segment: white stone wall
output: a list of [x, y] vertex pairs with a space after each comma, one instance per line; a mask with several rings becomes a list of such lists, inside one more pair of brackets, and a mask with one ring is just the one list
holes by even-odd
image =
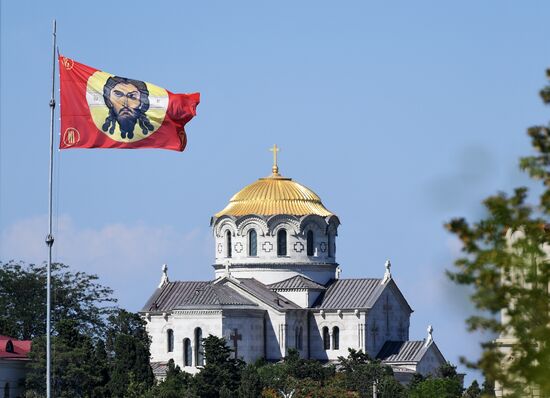
[[[213, 226], [213, 230], [215, 241], [215, 255], [216, 277], [221, 276], [225, 270], [225, 264], [240, 264], [232, 270], [234, 276], [244, 278], [254, 274], [256, 279], [266, 284], [277, 282], [291, 277], [298, 274], [303, 274], [316, 281], [323, 284], [334, 276], [336, 265], [335, 255], [336, 249], [335, 241], [337, 233], [338, 221], [336, 217], [325, 218], [313, 215], [301, 217], [282, 215], [267, 217], [249, 216], [237, 217], [224, 216], [216, 220]], [[278, 256], [277, 251], [277, 232], [282, 229], [287, 231], [287, 254]], [[253, 228], [257, 234], [257, 256], [249, 256], [249, 240], [248, 233]], [[310, 229], [313, 233], [314, 239], [314, 251], [312, 256], [307, 256], [307, 234]], [[307, 266], [318, 264], [331, 264], [323, 269], [313, 269], [307, 273]], [[231, 257], [228, 257], [228, 244], [227, 235], [228, 231], [231, 236]], [[304, 265], [304, 269], [298, 269], [294, 266], [286, 269], [285, 264], [294, 265]], [[243, 269], [242, 266], [248, 264], [257, 266], [250, 269]], [[333, 238], [329, 251], [329, 233]], [[258, 269], [257, 265], [265, 264], [265, 269]], [[273, 265], [282, 265], [282, 267], [270, 267]]]
[[300, 290], [277, 290], [277, 292], [291, 301], [303, 308], [307, 308], [309, 300], [308, 299], [308, 292], [305, 288]]
[[[335, 278], [337, 265], [333, 264], [292, 264], [272, 264], [248, 265], [234, 264], [229, 267], [230, 275], [236, 278], [253, 278], [267, 285], [285, 280], [298, 275], [304, 276], [320, 284], [325, 284], [330, 280]], [[215, 278], [221, 277], [225, 275], [225, 267], [220, 265], [216, 265]]]
[[416, 371], [424, 376], [431, 375], [436, 375], [438, 368], [444, 364], [445, 362], [437, 352], [433, 345], [432, 345], [425, 354], [419, 362], [416, 367]]
[[[223, 321], [222, 319], [223, 336], [226, 340], [228, 347], [234, 350], [234, 341], [231, 336], [241, 337], [237, 341], [237, 352], [238, 358], [242, 359], [248, 363], [250, 363], [264, 357], [264, 317], [265, 311], [261, 310], [250, 310], [246, 311], [240, 310], [232, 310], [228, 311], [224, 311]], [[237, 332], [235, 335], [235, 329]]]
[[[189, 338], [191, 342], [192, 353], [195, 351], [195, 347], [194, 334], [195, 328], [200, 327], [202, 331], [202, 337], [205, 338], [210, 334], [222, 337], [222, 326], [223, 322], [221, 310], [178, 310], [166, 316], [158, 315], [151, 315], [147, 320], [147, 331], [151, 338], [151, 362], [167, 362], [170, 358], [183, 370], [194, 373], [195, 367], [184, 367], [184, 349], [183, 342], [185, 338]], [[167, 335], [168, 329], [172, 329], [174, 333], [174, 348], [173, 352], [168, 352]], [[195, 356], [192, 355], [194, 365]]]
[[[311, 346], [310, 357], [314, 359], [325, 360], [336, 360], [340, 356], [348, 357], [348, 348], [364, 350], [365, 344], [365, 335], [364, 330], [366, 315], [365, 311], [345, 310], [341, 310], [339, 314], [337, 310], [314, 311], [310, 325]], [[324, 348], [323, 337], [322, 333], [323, 327], [328, 327], [330, 338], [330, 349], [326, 350]], [[339, 327], [339, 348], [335, 349], [333, 345], [333, 335], [334, 327]]]
[[[307, 311], [295, 310], [287, 312], [286, 321], [287, 328], [286, 341], [286, 350], [283, 356], [287, 355], [289, 349], [296, 349], [300, 354], [300, 356], [306, 358], [308, 355], [308, 328], [307, 321], [308, 315]], [[300, 345], [300, 337], [301, 339], [301, 348]], [[300, 328], [301, 330], [301, 337], [300, 334]]]
[[275, 291], [293, 302], [303, 308], [310, 308], [319, 296], [321, 292], [305, 289], [278, 289]]
[[409, 340], [410, 314], [407, 307], [398, 297], [391, 287], [387, 287], [367, 314], [366, 333], [366, 352], [372, 356], [376, 356], [386, 341], [405, 341]]

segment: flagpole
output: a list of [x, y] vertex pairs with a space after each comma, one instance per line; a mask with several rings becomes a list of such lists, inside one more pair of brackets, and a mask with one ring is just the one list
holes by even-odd
[[52, 192], [53, 182], [53, 154], [54, 132], [55, 91], [55, 70], [56, 26], [56, 19], [53, 22], [53, 51], [52, 74], [52, 92], [49, 104], [50, 108], [50, 148], [49, 171], [49, 225], [48, 234], [46, 238], [46, 242], [49, 251], [48, 255], [47, 276], [47, 292], [46, 335], [46, 394], [47, 398], [51, 398], [51, 276], [52, 250], [54, 239], [52, 232], [52, 201], [53, 196]]

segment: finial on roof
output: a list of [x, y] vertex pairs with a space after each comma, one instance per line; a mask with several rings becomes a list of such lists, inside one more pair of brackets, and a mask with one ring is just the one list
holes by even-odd
[[271, 149], [269, 150], [273, 152], [273, 158], [272, 175], [275, 176], [280, 176], [277, 161], [277, 153], [280, 149], [278, 148], [276, 144], [275, 143]]
[[433, 342], [433, 329], [432, 325], [429, 325], [427, 329], [428, 335], [425, 342], [424, 346], [427, 347]]
[[169, 282], [168, 273], [167, 274], [168, 269], [167, 264], [163, 264], [162, 267], [162, 275], [160, 283], [158, 287], [160, 288]]
[[230, 263], [227, 259], [224, 264], [225, 268], [225, 276], [229, 277], [231, 274], [229, 267], [230, 267]]
[[385, 271], [384, 276], [381, 283], [383, 284], [387, 282], [392, 278], [390, 268], [391, 268], [391, 264], [390, 260], [386, 260], [385, 265]]

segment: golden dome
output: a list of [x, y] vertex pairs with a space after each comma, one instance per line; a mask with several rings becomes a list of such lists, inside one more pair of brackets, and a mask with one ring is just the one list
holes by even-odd
[[294, 181], [290, 178], [286, 178], [279, 175], [278, 168], [274, 166], [272, 175], [265, 178], [261, 178], [257, 181], [247, 186], [234, 195], [226, 207], [215, 215], [216, 218], [224, 215], [241, 216], [250, 214], [267, 215], [285, 214], [298, 216], [314, 214], [324, 217], [334, 215], [325, 208], [320, 199], [314, 192], [302, 185]]

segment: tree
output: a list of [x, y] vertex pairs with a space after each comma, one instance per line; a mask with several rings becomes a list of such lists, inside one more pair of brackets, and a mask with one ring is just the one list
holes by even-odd
[[460, 384], [457, 384], [455, 380], [440, 378], [433, 378], [429, 377], [415, 386], [415, 387], [410, 390], [410, 398], [460, 398], [462, 394], [462, 388]]
[[371, 359], [368, 354], [364, 353], [360, 350], [348, 349], [349, 354], [347, 358], [341, 357], [338, 358], [346, 387], [350, 390], [358, 392], [360, 397], [372, 397], [373, 384], [381, 385], [390, 390], [391, 381], [385, 379], [393, 379], [393, 372], [391, 367], [383, 365], [379, 360]]
[[482, 391], [478, 383], [475, 379], [465, 392], [464, 391], [463, 398], [480, 398], [481, 396]]
[[194, 379], [194, 388], [196, 393], [202, 398], [218, 398], [223, 387], [224, 394], [232, 393], [236, 397], [240, 381], [242, 371], [244, 364], [241, 360], [232, 358], [232, 351], [227, 345], [225, 339], [210, 335], [203, 339], [202, 343], [204, 347], [205, 357], [205, 366], [201, 371]]
[[393, 376], [386, 376], [381, 379], [377, 384], [378, 398], [408, 398], [408, 392], [406, 388], [397, 381], [395, 379]]
[[[140, 397], [153, 383], [154, 379], [149, 363], [149, 338], [145, 330], [145, 324], [139, 316], [114, 307], [115, 300], [112, 296], [112, 290], [97, 283], [98, 277], [81, 272], [72, 272], [64, 264], [52, 264], [52, 391], [56, 397]], [[26, 383], [29, 393], [41, 396], [45, 393], [46, 349], [45, 335], [46, 297], [45, 291], [46, 275], [45, 267], [11, 261], [7, 263], [0, 263], [0, 304], [5, 310], [0, 313], [0, 334], [6, 334], [22, 339], [34, 339], [30, 355], [32, 361], [29, 366]]]
[[170, 359], [168, 363], [168, 368], [165, 380], [161, 382], [148, 391], [145, 395], [146, 398], [170, 398], [195, 397], [196, 395], [192, 394], [190, 387], [192, 380], [191, 375], [185, 372], [182, 372], [179, 366], [175, 366], [173, 359]]
[[257, 367], [253, 365], [248, 365], [242, 370], [241, 381], [238, 390], [238, 398], [256, 398], [260, 396], [263, 388], [260, 377], [258, 373]]
[[[0, 309], [0, 334], [8, 335], [17, 339], [29, 340], [44, 334], [46, 327], [46, 267], [20, 262], [11, 261], [6, 263], [0, 262]], [[85, 334], [99, 334], [105, 330], [105, 319], [114, 309], [113, 304], [117, 301], [112, 296], [112, 290], [97, 283], [99, 277], [81, 272], [72, 273], [65, 264], [53, 263], [52, 268], [52, 277], [51, 281], [52, 291], [52, 330], [54, 335], [60, 320], [72, 319], [77, 321], [75, 325]]]
[[284, 358], [283, 366], [287, 375], [296, 379], [310, 379], [318, 382], [323, 386], [324, 381], [335, 375], [335, 366], [325, 366], [316, 360], [306, 359], [300, 358], [299, 352], [295, 349], [289, 349], [287, 357]]
[[113, 397], [125, 397], [129, 396], [128, 389], [132, 381], [134, 381], [132, 386], [135, 390], [138, 382], [144, 392], [151, 387], [154, 381], [154, 377], [149, 363], [150, 355], [150, 342], [149, 337], [145, 329], [145, 322], [141, 319], [139, 315], [122, 310], [118, 310], [116, 314], [109, 317], [109, 328], [107, 334], [107, 352], [110, 357], [111, 375], [108, 385], [108, 389]]
[[[58, 332], [52, 339], [52, 376], [51, 383], [53, 396], [62, 398], [81, 397], [102, 397], [101, 385], [106, 364], [102, 362], [95, 348], [92, 338], [83, 334], [75, 320], [67, 319], [59, 322], [57, 326]], [[30, 356], [29, 371], [27, 375], [26, 384], [28, 390], [39, 395], [45, 394], [45, 369], [46, 365], [45, 350], [45, 338], [41, 337], [34, 340]]]
[[[511, 194], [499, 193], [484, 200], [485, 216], [480, 220], [471, 223], [462, 218], [455, 218], [447, 224], [447, 229], [461, 240], [464, 256], [456, 261], [457, 271], [448, 274], [457, 283], [473, 287], [471, 299], [482, 315], [471, 316], [467, 321], [470, 330], [483, 330], [510, 337], [515, 340], [506, 356], [505, 366], [503, 349], [498, 343], [488, 342], [483, 345], [484, 350], [480, 359], [470, 365], [481, 369], [490, 380], [498, 381], [512, 393], [519, 395], [527, 388], [534, 385], [540, 387], [542, 395], [550, 395], [550, 378], [547, 373], [550, 368], [550, 266], [548, 252], [550, 233], [548, 228], [550, 212], [550, 126], [535, 126], [527, 129], [536, 154], [520, 159], [520, 167], [535, 179], [542, 182], [542, 192], [537, 203], [531, 203], [528, 191], [525, 187], [516, 188]], [[540, 93], [544, 103], [550, 104], [550, 85], [544, 88]], [[503, 313], [505, 322], [499, 322], [498, 313]], [[550, 68], [546, 73], [550, 79]]]

